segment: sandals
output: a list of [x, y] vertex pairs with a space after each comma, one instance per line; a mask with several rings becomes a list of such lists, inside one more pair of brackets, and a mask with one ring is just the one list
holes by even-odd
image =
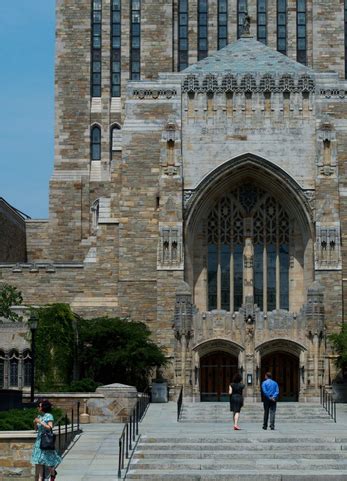
[[50, 476], [50, 481], [55, 481], [55, 479], [57, 475], [57, 471], [55, 469], [54, 471]]

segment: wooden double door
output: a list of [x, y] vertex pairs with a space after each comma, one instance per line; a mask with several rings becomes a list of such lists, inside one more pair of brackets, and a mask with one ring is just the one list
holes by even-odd
[[237, 357], [225, 352], [217, 351], [201, 357], [200, 362], [200, 389], [201, 401], [228, 401], [229, 399], [228, 389], [233, 377], [238, 371], [238, 361]]
[[300, 376], [299, 369], [299, 358], [291, 354], [282, 352], [274, 352], [261, 358], [261, 381], [263, 381], [266, 372], [272, 372], [272, 377], [279, 385], [279, 401], [298, 401], [299, 395], [299, 380]]

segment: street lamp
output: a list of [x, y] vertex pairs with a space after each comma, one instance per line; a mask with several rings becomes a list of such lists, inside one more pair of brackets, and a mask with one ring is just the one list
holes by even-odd
[[35, 337], [37, 326], [38, 321], [37, 320], [37, 314], [36, 312], [32, 312], [28, 321], [31, 333], [31, 387], [30, 402], [34, 402], [34, 394], [35, 374]]

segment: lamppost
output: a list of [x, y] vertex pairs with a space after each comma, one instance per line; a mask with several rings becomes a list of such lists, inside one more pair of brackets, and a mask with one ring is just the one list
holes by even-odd
[[35, 337], [37, 326], [37, 316], [36, 312], [32, 312], [28, 321], [31, 333], [31, 387], [30, 402], [34, 402], [35, 376]]

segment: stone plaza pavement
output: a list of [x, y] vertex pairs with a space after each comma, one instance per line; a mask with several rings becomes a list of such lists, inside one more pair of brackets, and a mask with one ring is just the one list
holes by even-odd
[[[298, 449], [300, 458], [300, 443], [306, 441], [300, 466], [307, 470], [307, 479], [312, 479], [340, 481], [347, 480], [347, 445], [336, 446], [335, 442], [347, 443], [347, 404], [337, 404], [337, 424], [323, 417], [322, 421], [297, 419], [292, 422], [285, 418], [281, 422], [281, 403], [278, 407], [276, 431], [262, 431], [259, 419], [255, 420], [245, 414], [243, 423], [241, 412], [240, 423], [243, 431], [236, 432], [232, 430], [230, 422], [196, 422], [176, 422], [176, 403], [171, 402], [164, 404], [151, 404], [144, 419], [139, 428], [140, 439], [137, 451], [129, 468], [127, 479], [164, 479], [166, 474], [170, 480], [178, 479], [253, 479], [257, 480], [290, 479], [277, 474], [275, 478], [259, 472], [259, 476], [254, 474], [248, 478], [245, 473], [239, 478], [221, 474], [223, 470], [235, 468], [223, 464], [230, 462], [230, 453], [223, 450], [222, 444], [227, 442], [230, 446], [237, 441], [240, 451], [244, 442], [248, 450], [246, 454], [241, 451], [236, 456], [242, 458], [257, 458], [256, 452], [252, 453], [252, 449], [257, 447], [248, 443], [255, 441], [271, 450], [275, 451], [291, 439]], [[76, 440], [64, 457], [58, 469], [57, 481], [118, 481], [117, 473], [118, 461], [118, 440], [124, 425], [118, 424], [83, 424], [83, 432]], [[188, 446], [197, 443], [207, 443], [209, 439], [216, 445], [212, 447], [212, 453], [196, 455], [194, 459], [190, 459], [189, 450], [179, 446], [179, 439]], [[320, 460], [319, 449], [323, 451], [321, 465], [333, 468], [332, 475], [318, 467], [317, 474], [309, 477], [310, 467], [304, 463], [315, 462], [311, 458], [316, 455]], [[144, 444], [158, 441], [177, 463], [177, 477], [172, 472], [172, 466], [166, 458], [170, 457], [159, 451], [145, 452], [152, 447]], [[295, 472], [298, 466], [298, 451], [293, 447], [289, 447], [286, 455], [288, 464], [287, 473]], [[208, 478], [208, 466], [203, 466], [210, 461], [214, 463], [216, 477]], [[282, 453], [274, 454], [273, 458], [283, 457]], [[186, 450], [182, 457], [180, 449]], [[145, 459], [146, 455], [156, 460]], [[195, 452], [203, 448], [196, 446]], [[305, 409], [305, 403], [298, 407]], [[332, 463], [341, 463], [333, 467]], [[200, 469], [200, 476], [195, 472]], [[298, 481], [301, 476], [294, 476]], [[219, 461], [217, 461], [219, 448]], [[260, 452], [257, 457], [262, 457]]]

